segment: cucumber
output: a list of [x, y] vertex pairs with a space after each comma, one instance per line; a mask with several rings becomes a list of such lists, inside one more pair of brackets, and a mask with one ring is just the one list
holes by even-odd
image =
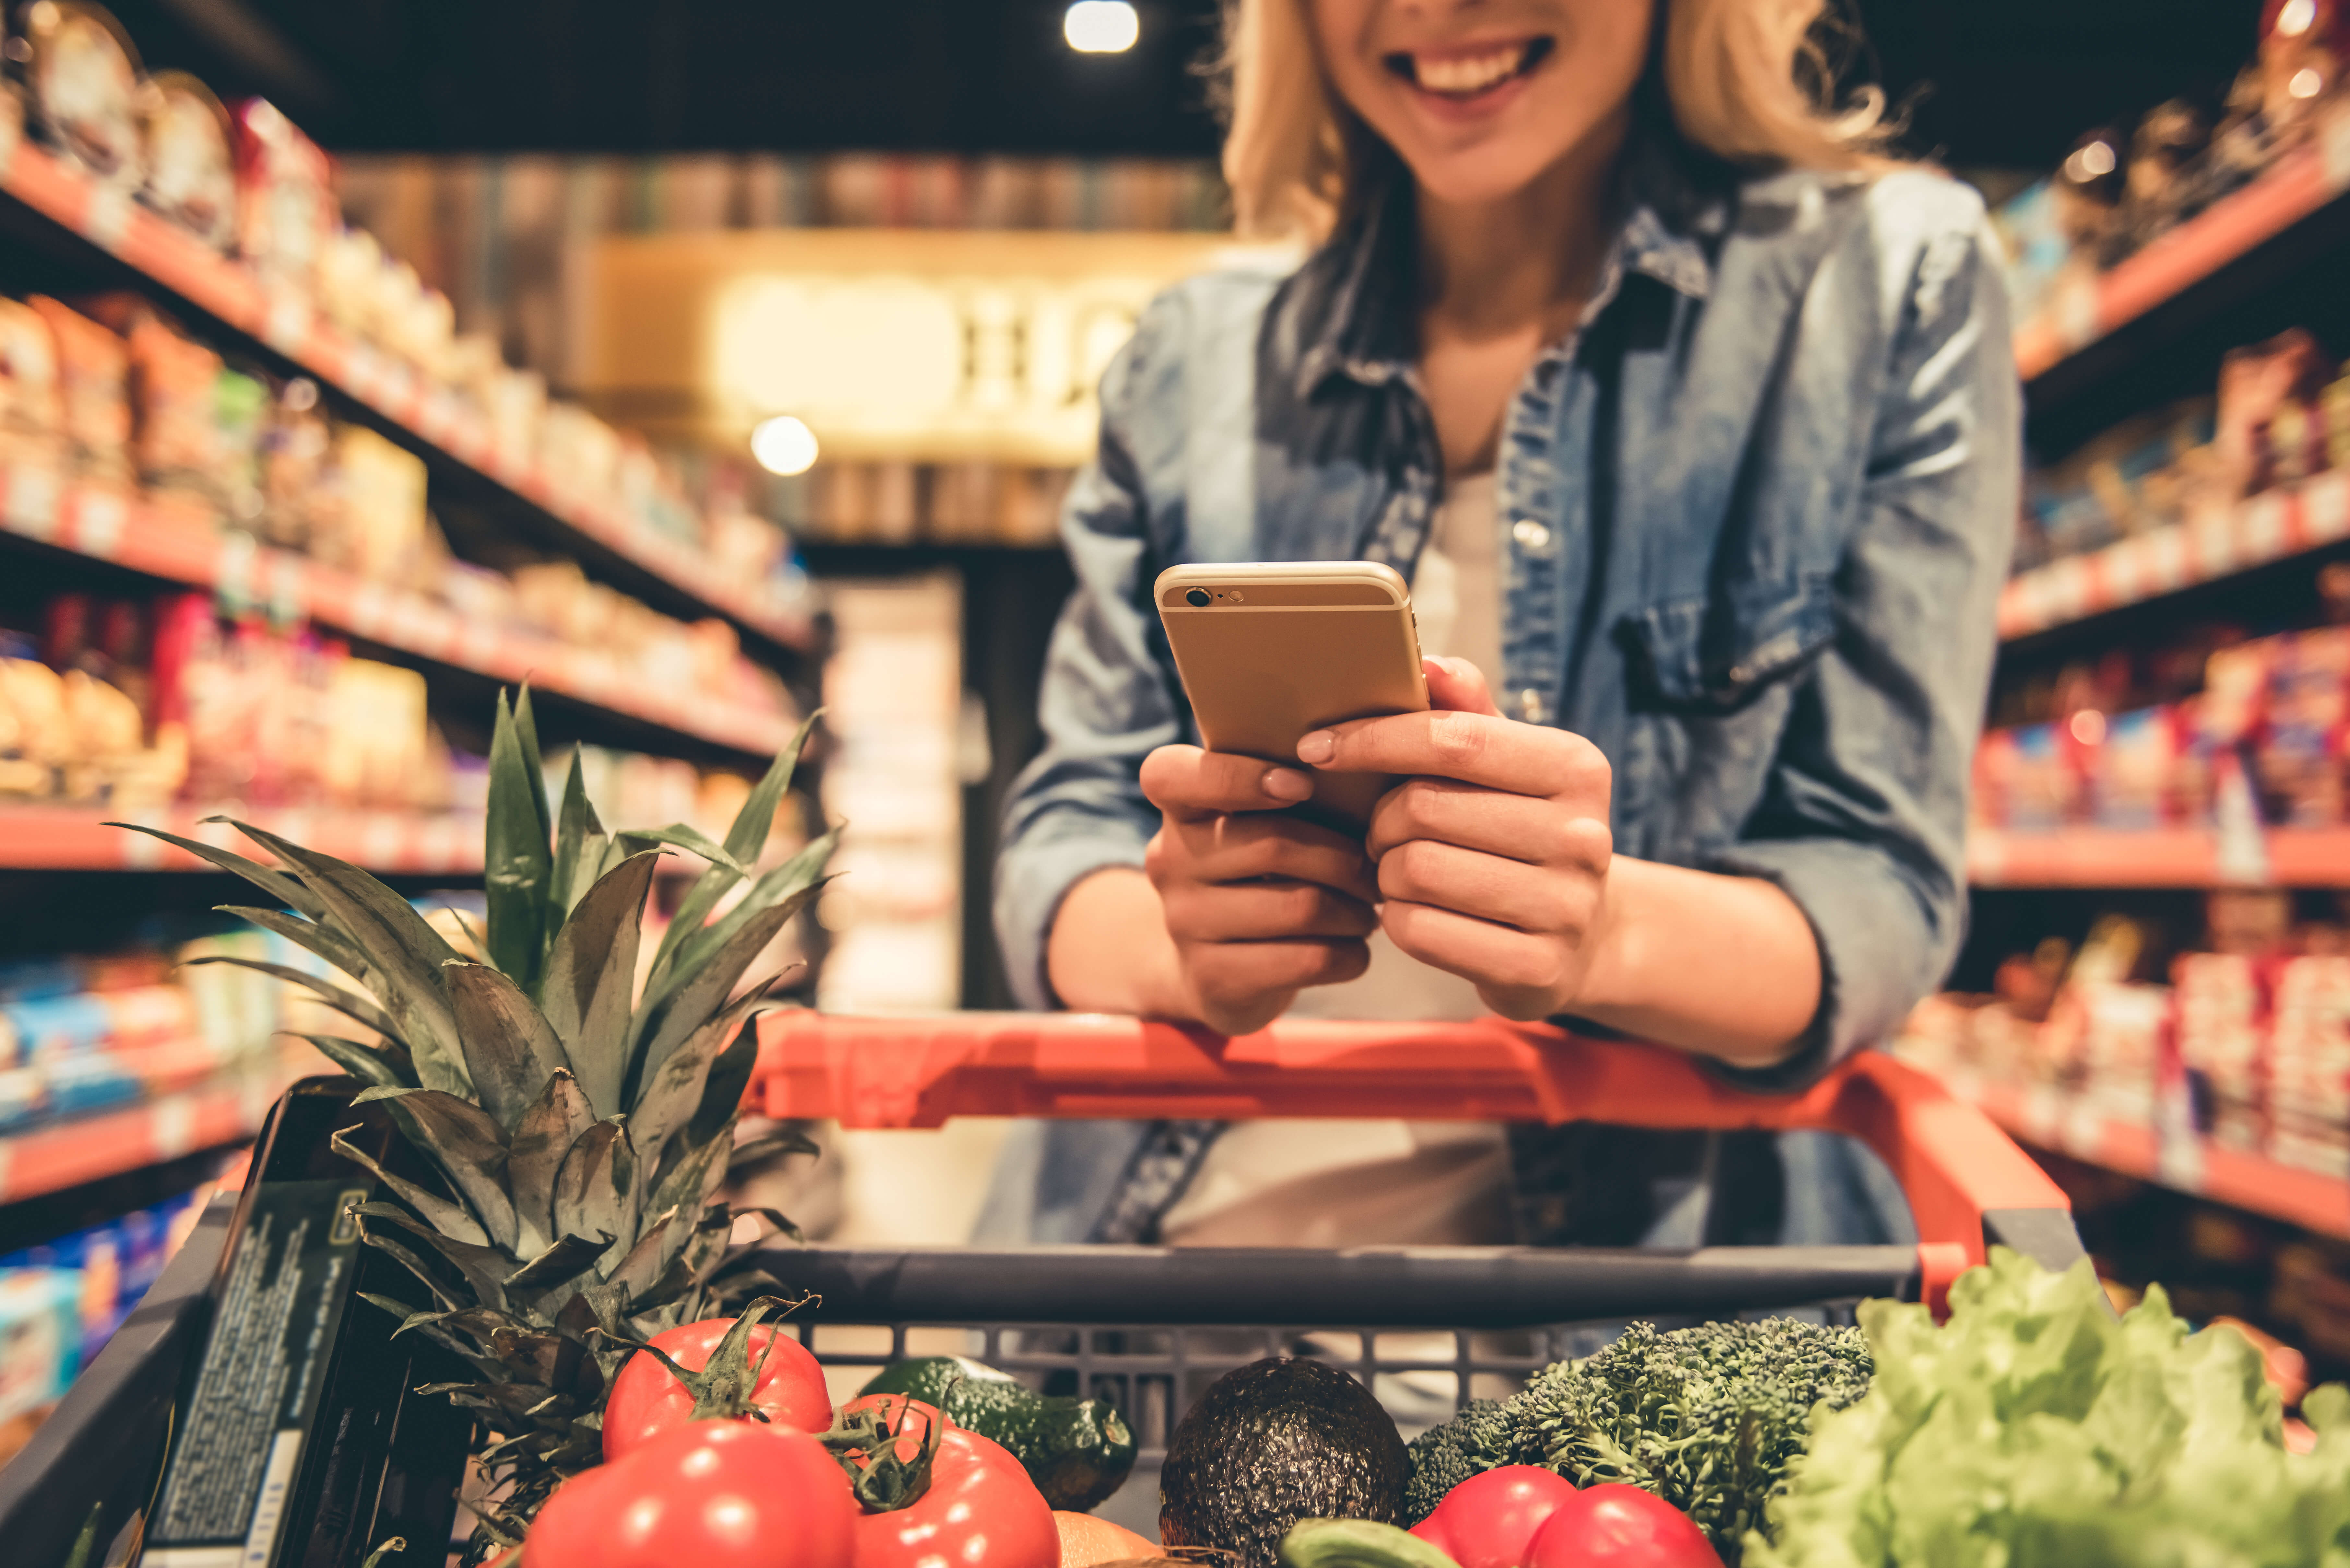
[[1010, 1375], [966, 1356], [915, 1357], [889, 1366], [865, 1385], [860, 1394], [902, 1394], [939, 1407], [955, 1424], [998, 1442], [1019, 1460], [1054, 1510], [1087, 1511], [1115, 1492], [1133, 1469], [1138, 1446], [1131, 1426], [1109, 1400], [1041, 1396]]

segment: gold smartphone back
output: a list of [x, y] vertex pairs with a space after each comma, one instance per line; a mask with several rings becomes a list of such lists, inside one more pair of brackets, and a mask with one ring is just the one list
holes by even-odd
[[[1407, 584], [1387, 566], [1360, 561], [1192, 565], [1170, 567], [1158, 577], [1153, 595], [1206, 747], [1295, 765], [1297, 741], [1310, 731], [1348, 720], [1427, 710], [1429, 703]], [[1314, 804], [1358, 828], [1389, 782], [1383, 774], [1327, 775], [1320, 777]]]

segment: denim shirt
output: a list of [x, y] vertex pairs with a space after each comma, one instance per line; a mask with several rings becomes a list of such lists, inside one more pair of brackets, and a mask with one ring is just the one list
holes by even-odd
[[[1805, 913], [1819, 943], [1825, 993], [1813, 1028], [1787, 1064], [1736, 1076], [1758, 1088], [1790, 1088], [1889, 1031], [1944, 975], [1962, 936], [1964, 805], [2017, 506], [2021, 408], [1997, 251], [1973, 191], [1923, 169], [1856, 181], [1799, 171], [1747, 179], [1690, 173], [1686, 156], [1628, 158], [1620, 230], [1581, 327], [1539, 357], [1509, 402], [1499, 441], [1496, 522], [1504, 592], [1500, 707], [1511, 717], [1576, 730], [1613, 764], [1612, 827], [1619, 854], [1773, 881]], [[1092, 870], [1139, 864], [1159, 819], [1138, 784], [1140, 760], [1158, 745], [1197, 738], [1150, 597], [1156, 574], [1179, 562], [1375, 558], [1410, 575], [1442, 488], [1441, 455], [1417, 372], [1409, 187], [1399, 182], [1292, 274], [1230, 270], [1185, 281], [1154, 301], [1103, 381], [1099, 455], [1073, 487], [1062, 529], [1078, 584], [1053, 636], [1040, 702], [1046, 742], [1008, 805], [994, 913], [1014, 989], [1027, 1006], [1051, 1007], [1045, 942], [1062, 897]], [[1041, 1240], [1146, 1235], [1205, 1147], [1176, 1127], [1057, 1128], [1040, 1153], [1045, 1187], [1020, 1227]]]

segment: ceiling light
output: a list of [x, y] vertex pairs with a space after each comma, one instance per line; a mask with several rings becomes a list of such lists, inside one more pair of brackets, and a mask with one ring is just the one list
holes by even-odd
[[807, 425], [796, 417], [783, 415], [768, 419], [755, 427], [751, 435], [751, 452], [763, 468], [779, 476], [792, 476], [806, 472], [815, 462], [819, 452], [816, 439]]
[[1065, 14], [1064, 35], [1068, 46], [1079, 52], [1103, 54], [1121, 53], [1132, 47], [1139, 38], [1139, 20], [1136, 7], [1127, 0], [1075, 0]]

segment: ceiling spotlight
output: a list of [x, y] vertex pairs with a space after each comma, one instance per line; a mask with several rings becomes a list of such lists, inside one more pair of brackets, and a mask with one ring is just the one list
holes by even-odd
[[1135, 6], [1127, 0], [1075, 0], [1065, 14], [1064, 35], [1068, 46], [1078, 52], [1103, 54], [1121, 53], [1132, 47], [1139, 38], [1139, 18]]
[[768, 472], [784, 477], [805, 473], [815, 462], [819, 452], [816, 439], [807, 425], [797, 418], [784, 414], [761, 421], [751, 433], [751, 451], [756, 462]]

